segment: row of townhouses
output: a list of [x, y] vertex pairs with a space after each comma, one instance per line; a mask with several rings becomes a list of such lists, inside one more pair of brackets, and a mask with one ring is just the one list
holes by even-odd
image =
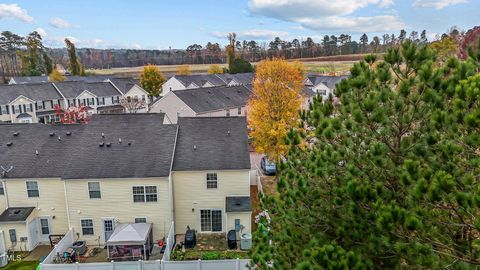
[[[171, 78], [165, 83], [163, 88], [166, 93], [150, 105], [150, 112], [161, 112], [166, 114], [167, 122], [176, 123], [178, 117], [191, 116], [205, 117], [212, 116], [245, 116], [247, 112], [246, 107], [248, 100], [252, 93], [252, 83], [253, 77], [252, 73], [228, 75], [230, 74], [203, 75], [183, 76], [175, 76]], [[342, 76], [324, 76], [312, 75], [306, 77], [304, 81], [305, 86], [302, 90], [302, 94], [304, 99], [302, 103], [302, 109], [307, 109], [315, 96], [318, 95], [325, 99], [335, 90], [336, 84], [346, 77]], [[228, 84], [217, 78], [225, 78], [228, 76], [239, 76], [239, 78], [230, 80]], [[214, 79], [204, 83], [209, 77]], [[203, 85], [198, 88], [198, 84]], [[198, 83], [199, 79], [202, 83]]]
[[111, 78], [104, 81], [96, 81], [92, 82], [86, 81], [44, 82], [34, 83], [25, 83], [4, 85], [0, 85], [0, 122], [21, 123], [47, 123], [58, 122], [58, 118], [55, 114], [54, 107], [57, 105], [63, 108], [67, 108], [73, 106], [86, 105], [91, 113], [105, 113], [124, 112], [124, 107], [120, 105], [121, 98], [135, 98], [145, 100], [145, 107], [143, 111], [148, 111], [148, 94], [144, 89], [140, 87], [137, 81], [130, 78]]
[[246, 119], [242, 117], [193, 117], [179, 118], [177, 124], [164, 124], [164, 114], [141, 114], [95, 114], [89, 123], [82, 125], [0, 124], [0, 208], [5, 209], [0, 216], [0, 230], [4, 232], [5, 245], [8, 249], [30, 251], [40, 244], [49, 243], [50, 235], [62, 235], [72, 228], [79, 240], [85, 240], [88, 245], [103, 246], [117, 226], [138, 223], [148, 223], [152, 225], [153, 239], [162, 239], [168, 232], [171, 222], [175, 221], [175, 231], [182, 235], [188, 227], [202, 233], [223, 233], [237, 228], [242, 232], [250, 232], [251, 224], [250, 173], [251, 167], [248, 146]]

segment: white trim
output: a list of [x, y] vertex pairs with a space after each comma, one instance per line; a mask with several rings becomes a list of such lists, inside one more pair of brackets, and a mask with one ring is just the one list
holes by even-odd
[[[27, 199], [38, 198], [40, 198], [40, 193], [39, 189], [40, 191], [38, 180], [27, 180], [26, 178], [25, 183], [25, 184]], [[37, 187], [38, 195], [39, 196], [34, 197], [30, 197], [28, 193], [28, 187], [27, 182], [35, 182]]]
[[104, 82], [109, 82], [120, 94], [123, 98], [124, 94], [115, 86], [115, 84], [109, 79], [108, 79]]
[[[91, 199], [96, 200], [101, 200], [102, 198], [102, 190], [100, 181], [93, 181], [93, 180], [91, 181], [87, 180], [87, 185], [88, 199], [93, 200]], [[99, 187], [100, 197], [98, 198], [91, 198], [90, 194], [89, 183], [98, 183]]]
[[[143, 203], [146, 204], [155, 203], [159, 203], [159, 186], [150, 184], [146, 184], [142, 185], [132, 185], [131, 188], [131, 192], [132, 198], [131, 196], [132, 201], [134, 204], [141, 203], [143, 202], [135, 202], [134, 200], [133, 187], [144, 187], [144, 199]], [[156, 187], [156, 191], [157, 199], [156, 201], [147, 201], [146, 196], [147, 196], [146, 187]]]
[[[205, 187], [206, 191], [212, 191], [219, 190], [219, 185], [218, 172], [214, 171], [206, 171], [204, 176], [205, 183]], [[216, 188], [208, 188], [208, 174], [215, 174], [216, 176]]]
[[[87, 90], [85, 90], [83, 91], [73, 99], [80, 99], [79, 97], [83, 95], [84, 93], [88, 93], [96, 98], [99, 96], [95, 95], [89, 91]], [[88, 105], [83, 104], [86, 106]]]
[[65, 108], [66, 108], [70, 107], [68, 105], [68, 100], [63, 94], [60, 90], [55, 84], [56, 83], [52, 82], [53, 87], [57, 90], [58, 93], [62, 96], [64, 100], [64, 104]]
[[[88, 218], [88, 217], [86, 218], [80, 218], [80, 225], [81, 235], [83, 236], [90, 236], [90, 235], [94, 236], [95, 234], [94, 223], [94, 219], [92, 218]], [[83, 232], [82, 220], [91, 220], [92, 222], [92, 234], [87, 234], [85, 235]]]
[[[11, 104], [17, 101], [18, 99], [23, 98], [31, 102], [32, 103], [33, 103], [37, 102], [23, 95], [19, 95], [19, 96], [6, 105], [8, 105], [12, 106]], [[11, 111], [10, 112], [11, 114]]]
[[[200, 208], [199, 210], [198, 208], [199, 217], [198, 215], [199, 221], [199, 229], [198, 231], [202, 233], [220, 233], [225, 232], [224, 225], [223, 217], [225, 213], [224, 209], [218, 208]], [[221, 216], [222, 228], [220, 231], [204, 231], [202, 230], [201, 217], [201, 212], [202, 210], [219, 211], [221, 212]], [[212, 223], [211, 226], [213, 230], [213, 223], [212, 216], [210, 216], [211, 222]], [[212, 214], [211, 211], [210, 214]]]
[[67, 193], [67, 185], [65, 180], [63, 181], [64, 185], [64, 195], [66, 204], [67, 220], [68, 224], [68, 228], [70, 229], [72, 228], [71, 224], [71, 220], [69, 208], [69, 205]]

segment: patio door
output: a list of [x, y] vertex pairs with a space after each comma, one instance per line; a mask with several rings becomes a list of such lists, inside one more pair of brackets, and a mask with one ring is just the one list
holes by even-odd
[[39, 217], [40, 235], [40, 241], [43, 242], [49, 242], [49, 236], [51, 233], [51, 225], [50, 218], [46, 217], [41, 217], [40, 219]]
[[114, 219], [104, 219], [103, 222], [104, 232], [105, 242], [109, 239], [112, 234], [114, 230]]

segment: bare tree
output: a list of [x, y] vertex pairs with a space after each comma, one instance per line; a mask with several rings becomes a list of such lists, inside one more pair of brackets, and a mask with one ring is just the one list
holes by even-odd
[[124, 108], [124, 110], [128, 113], [137, 113], [139, 110], [144, 109], [146, 108], [146, 104], [145, 100], [140, 99], [137, 97], [132, 97], [128, 96], [124, 98], [123, 97], [120, 101], [120, 103]]

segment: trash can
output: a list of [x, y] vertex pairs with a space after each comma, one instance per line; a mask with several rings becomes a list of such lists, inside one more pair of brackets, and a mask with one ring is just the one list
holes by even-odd
[[230, 230], [227, 235], [227, 245], [229, 249], [236, 249], [237, 247], [236, 231], [234, 230]]
[[242, 233], [240, 237], [240, 248], [243, 250], [247, 250], [251, 249], [252, 245], [252, 235], [249, 233]]

